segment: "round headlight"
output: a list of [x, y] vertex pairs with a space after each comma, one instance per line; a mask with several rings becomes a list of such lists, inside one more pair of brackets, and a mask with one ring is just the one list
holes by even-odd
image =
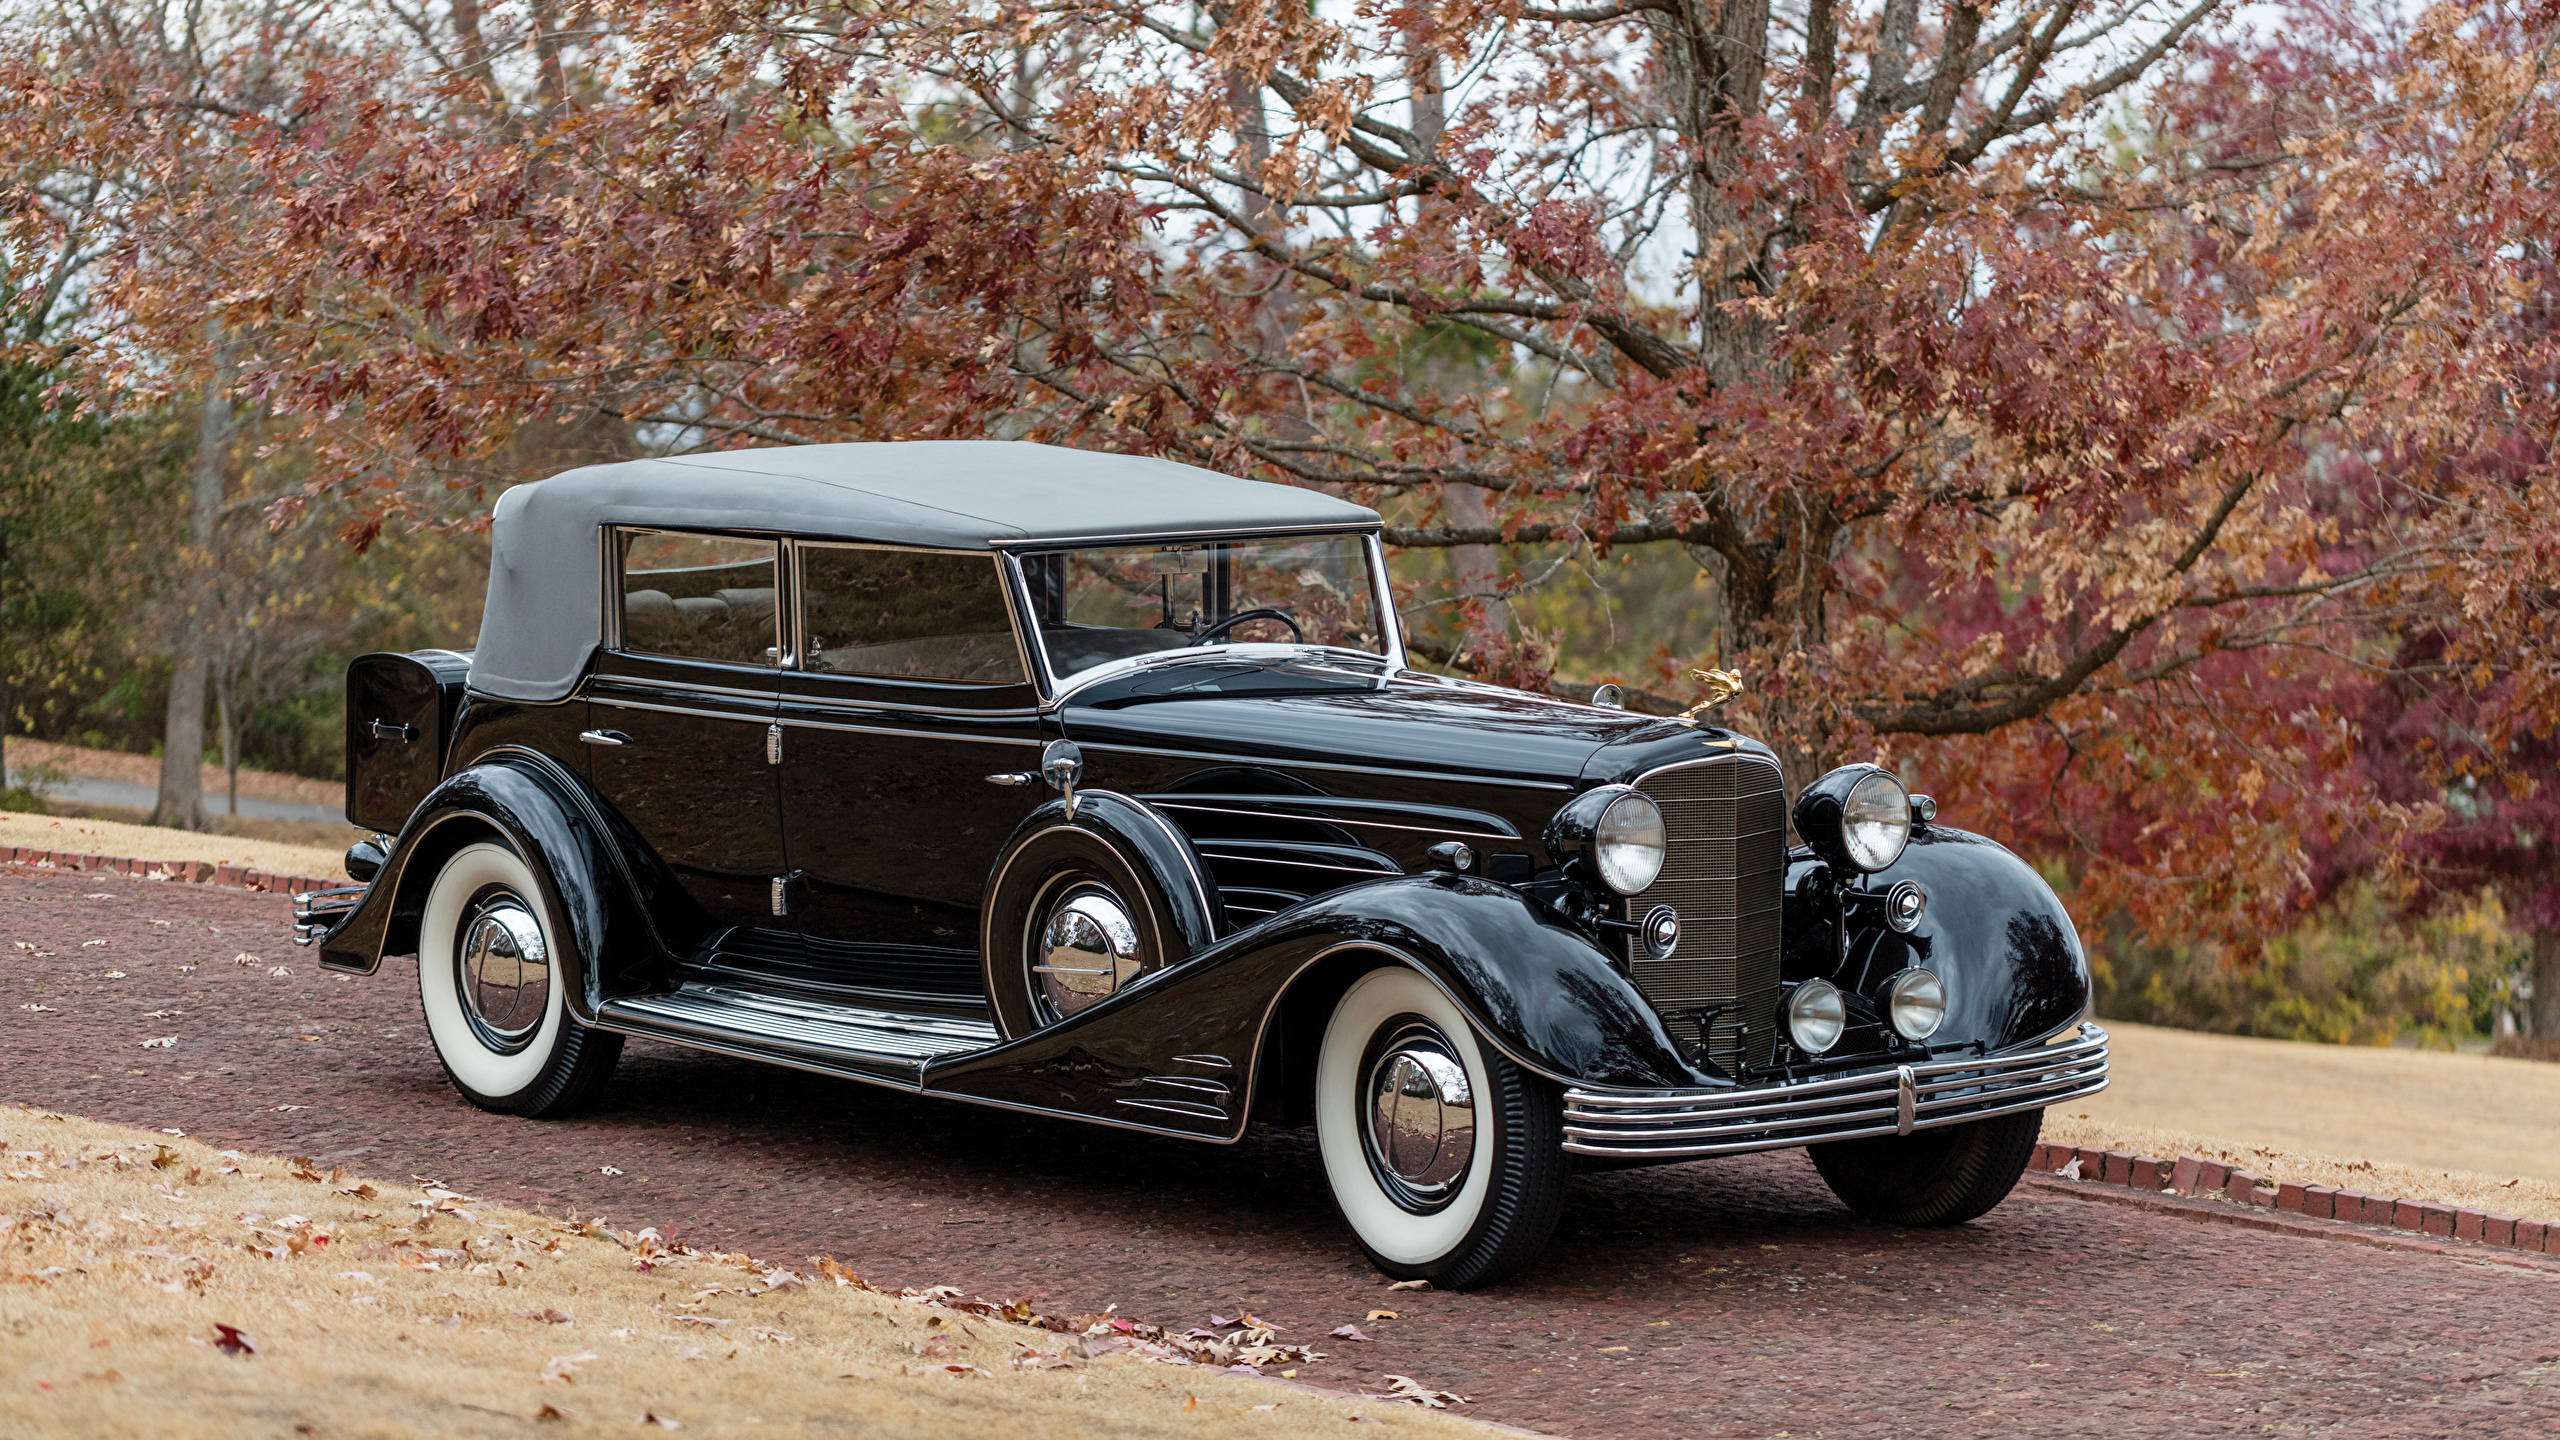
[[1900, 972], [1888, 982], [1886, 997], [1889, 1020], [1896, 1032], [1911, 1041], [1923, 1041], [1934, 1035], [1943, 1023], [1946, 1011], [1946, 992], [1942, 981], [1928, 969], [1917, 967]]
[[1856, 783], [1845, 799], [1841, 821], [1843, 842], [1854, 864], [1872, 873], [1890, 868], [1900, 857], [1909, 839], [1911, 806], [1907, 792], [1895, 776], [1878, 769]]
[[1825, 1052], [1838, 1042], [1845, 1028], [1847, 1015], [1844, 1001], [1839, 991], [1829, 982], [1817, 978], [1803, 981], [1790, 993], [1786, 1007], [1786, 1019], [1790, 1038], [1798, 1049], [1808, 1054], [1818, 1055]]
[[1611, 889], [1622, 895], [1633, 895], [1649, 887], [1659, 874], [1666, 856], [1666, 833], [1662, 814], [1652, 798], [1632, 789], [1609, 804], [1594, 832], [1593, 861], [1601, 878]]

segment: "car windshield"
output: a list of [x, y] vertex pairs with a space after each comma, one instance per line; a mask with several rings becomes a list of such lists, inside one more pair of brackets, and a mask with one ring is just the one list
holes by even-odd
[[1356, 534], [1096, 548], [1025, 554], [1020, 558], [1050, 669], [1059, 678], [1111, 661], [1198, 645], [1256, 642], [1299, 643], [1384, 654], [1384, 635], [1367, 542]]

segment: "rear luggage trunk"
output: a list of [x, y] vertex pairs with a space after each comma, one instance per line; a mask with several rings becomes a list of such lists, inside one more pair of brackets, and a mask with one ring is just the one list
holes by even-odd
[[398, 834], [418, 804], [442, 778], [445, 753], [470, 670], [470, 656], [442, 649], [405, 653], [379, 652], [358, 657], [349, 665], [346, 707], [346, 818], [354, 825], [377, 831]]

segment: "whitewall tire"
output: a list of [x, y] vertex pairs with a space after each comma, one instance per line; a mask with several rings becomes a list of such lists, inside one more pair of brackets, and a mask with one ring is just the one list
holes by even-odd
[[608, 1076], [622, 1048], [622, 1036], [586, 1028], [567, 1013], [557, 925], [532, 868], [508, 846], [482, 841], [462, 847], [445, 861], [436, 875], [421, 916], [418, 959], [422, 1003], [434, 1049], [453, 1084], [473, 1104], [495, 1111], [533, 1116], [560, 1114], [590, 1099]]
[[1478, 1037], [1464, 1013], [1439, 988], [1410, 968], [1389, 965], [1356, 980], [1337, 1003], [1319, 1049], [1314, 1096], [1320, 1152], [1337, 1208], [1374, 1264], [1397, 1277], [1427, 1279], [1443, 1290], [1470, 1288], [1505, 1279], [1542, 1250], [1561, 1212], [1565, 1176], [1559, 1097], [1552, 1085], [1507, 1060]]

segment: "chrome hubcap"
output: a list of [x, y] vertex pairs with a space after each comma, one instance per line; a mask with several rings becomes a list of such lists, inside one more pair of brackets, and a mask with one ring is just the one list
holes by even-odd
[[1373, 1169], [1390, 1196], [1406, 1209], [1425, 1214], [1447, 1205], [1465, 1180], [1475, 1147], [1475, 1102], [1463, 1062], [1446, 1036], [1428, 1023], [1416, 1021], [1395, 1032], [1371, 1061], [1364, 1090], [1364, 1137]]
[[1134, 920], [1116, 894], [1088, 879], [1069, 886], [1051, 903], [1037, 936], [1032, 967], [1036, 991], [1052, 1019], [1066, 1018], [1112, 994], [1143, 971], [1140, 939]]
[[523, 1049], [539, 1028], [547, 1012], [552, 982], [551, 966], [540, 924], [525, 901], [510, 892], [499, 892], [480, 905], [466, 923], [458, 953], [458, 990], [473, 1029], [490, 1049], [505, 1053]]

